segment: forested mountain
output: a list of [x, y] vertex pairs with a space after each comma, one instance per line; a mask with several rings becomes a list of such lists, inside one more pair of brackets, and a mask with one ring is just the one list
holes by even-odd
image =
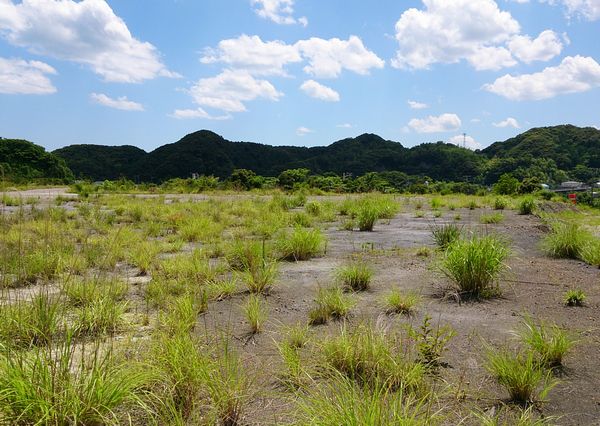
[[48, 153], [42, 148], [27, 141], [2, 139], [0, 146], [0, 164], [5, 175], [20, 178], [45, 177], [67, 179], [72, 176], [65, 164], [69, 166], [75, 176], [99, 180], [125, 177], [136, 181], [159, 182], [176, 177], [186, 178], [195, 173], [226, 178], [236, 169], [249, 169], [262, 176], [276, 176], [288, 169], [307, 168], [314, 174], [350, 174], [358, 176], [371, 172], [399, 171], [411, 175], [425, 176], [437, 180], [474, 182], [492, 184], [503, 174], [509, 173], [520, 180], [533, 179], [540, 182], [557, 183], [569, 178], [587, 181], [600, 177], [600, 131], [594, 128], [581, 128], [569, 125], [536, 128], [503, 142], [497, 142], [480, 151], [473, 151], [442, 142], [422, 144], [408, 149], [398, 142], [386, 140], [374, 134], [364, 134], [357, 137], [344, 139], [323, 147], [272, 146], [247, 142], [231, 142], [208, 130], [191, 133], [177, 142], [162, 146], [149, 153], [132, 146], [73, 145]]
[[142, 149], [128, 145], [124, 146], [82, 145], [73, 145], [53, 151], [53, 153], [64, 159], [75, 176], [78, 178], [82, 177], [94, 180], [103, 180], [107, 179], [111, 180], [130, 175], [132, 165], [148, 154]]
[[485, 159], [477, 153], [444, 143], [425, 144], [409, 149], [396, 142], [385, 140], [375, 134], [366, 134], [338, 141], [328, 146], [311, 148], [287, 146], [272, 146], [247, 142], [231, 142], [208, 130], [203, 130], [188, 135], [175, 143], [162, 146], [147, 154], [140, 150], [125, 151], [133, 147], [109, 147], [89, 145], [75, 145], [57, 150], [56, 154], [64, 158], [77, 176], [85, 176], [95, 179], [114, 179], [117, 174], [134, 180], [159, 182], [172, 177], [189, 177], [193, 173], [226, 177], [235, 169], [247, 169], [264, 176], [277, 176], [284, 170], [296, 168], [306, 168], [317, 174], [329, 173], [361, 175], [373, 171], [377, 172], [399, 170], [411, 174], [427, 175], [435, 179], [460, 180], [466, 177], [473, 178], [481, 173]]
[[73, 175], [70, 169], [66, 166], [65, 160], [54, 154], [48, 152], [42, 147], [25, 140], [0, 138], [0, 178], [15, 182], [28, 181], [36, 179], [43, 179], [67, 181], [72, 179]]

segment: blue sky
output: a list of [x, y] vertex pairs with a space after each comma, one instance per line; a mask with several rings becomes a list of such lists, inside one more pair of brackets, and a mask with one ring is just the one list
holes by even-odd
[[70, 144], [136, 145], [148, 151], [200, 129], [210, 129], [231, 140], [243, 140], [278, 145], [325, 145], [343, 138], [370, 132], [409, 145], [440, 140], [462, 144], [464, 131], [469, 147], [479, 148], [537, 126], [565, 124], [600, 127], [600, 0], [426, 0], [422, 1], [288, 0], [0, 0], [0, 136], [29, 139], [51, 150]]

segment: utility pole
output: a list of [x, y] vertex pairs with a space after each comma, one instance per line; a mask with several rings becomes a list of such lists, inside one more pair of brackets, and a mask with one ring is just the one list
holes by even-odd
[[466, 135], [467, 135], [464, 131], [463, 136], [463, 148], [466, 148]]

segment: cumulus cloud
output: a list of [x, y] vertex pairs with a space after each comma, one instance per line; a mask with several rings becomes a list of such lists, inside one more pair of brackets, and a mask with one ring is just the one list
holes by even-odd
[[319, 78], [335, 78], [339, 76], [344, 68], [361, 75], [367, 75], [372, 68], [383, 68], [385, 62], [374, 53], [365, 48], [360, 38], [356, 36], [350, 36], [348, 40], [342, 40], [337, 38], [333, 38], [328, 40], [313, 37], [307, 40], [298, 41], [295, 46], [304, 58], [308, 59], [309, 64], [303, 68], [305, 72]]
[[423, 119], [419, 119], [413, 118], [408, 122], [408, 126], [419, 133], [432, 133], [454, 131], [460, 128], [462, 123], [458, 115], [450, 113], [445, 113], [438, 116], [429, 116]]
[[105, 106], [116, 109], [128, 111], [144, 111], [144, 108], [142, 104], [132, 101], [128, 100], [126, 96], [120, 97], [116, 99], [111, 98], [104, 94], [95, 93], [91, 93], [90, 96], [93, 102]]
[[278, 24], [284, 24], [288, 25], [295, 24], [300, 24], [305, 27], [308, 25], [308, 21], [306, 17], [295, 18], [293, 15], [294, 13], [294, 0], [251, 0], [251, 4], [255, 7], [256, 14], [262, 18], [270, 20]]
[[463, 147], [474, 150], [477, 149], [481, 149], [483, 146], [472, 137], [467, 135], [466, 137], [463, 135], [457, 135], [452, 137], [447, 141], [450, 143], [458, 146]]
[[537, 38], [533, 40], [528, 36], [519, 35], [512, 38], [509, 44], [510, 51], [520, 60], [526, 63], [530, 63], [534, 61], [548, 61], [561, 53], [563, 46], [558, 35], [554, 31], [546, 30], [541, 33]]
[[424, 109], [428, 108], [428, 106], [427, 104], [415, 101], [410, 100], [406, 102], [408, 103], [408, 104], [411, 109], [416, 109], [416, 110], [420, 109]]
[[485, 85], [483, 89], [512, 100], [539, 100], [551, 98], [563, 94], [584, 92], [600, 86], [600, 66], [592, 57], [574, 56], [569, 56], [564, 58], [558, 66], [548, 67], [537, 73], [514, 76], [507, 74], [497, 79], [493, 83]]
[[42, 95], [55, 93], [57, 90], [47, 76], [56, 74], [56, 70], [48, 64], [37, 61], [28, 61], [16, 58], [10, 59], [0, 57], [0, 93], [7, 94], [31, 94]]
[[517, 129], [521, 127], [517, 120], [515, 118], [509, 117], [504, 120], [499, 122], [495, 122], [491, 124], [496, 127], [503, 128], [511, 127]]
[[332, 89], [313, 80], [307, 80], [299, 87], [309, 96], [321, 100], [329, 102], [337, 102], [341, 99], [339, 93]]
[[222, 110], [228, 112], [236, 112], [247, 111], [244, 102], [253, 100], [260, 98], [276, 101], [283, 96], [270, 82], [254, 78], [250, 73], [244, 70], [224, 70], [222, 73], [214, 77], [200, 79], [189, 91], [195, 103], [201, 106]]
[[296, 129], [296, 135], [301, 137], [311, 133], [314, 133], [314, 131], [306, 127], [300, 127]]
[[124, 21], [118, 17], [104, 0], [83, 0], [78, 2], [71, 0], [24, 0], [16, 4], [9, 0], [0, 0], [0, 32], [8, 42], [16, 46], [27, 48], [31, 53], [85, 64], [107, 81], [133, 83], [155, 78], [159, 76], [176, 77], [176, 73], [169, 71], [161, 61], [157, 49], [150, 43], [141, 41], [133, 37]]
[[255, 75], [288, 75], [284, 66], [306, 60], [308, 64], [303, 68], [306, 73], [322, 78], [334, 78], [339, 76], [344, 69], [363, 75], [369, 74], [371, 68], [382, 68], [385, 62], [366, 48], [358, 36], [350, 36], [347, 41], [336, 38], [329, 39], [315, 38], [299, 41], [292, 45], [279, 41], [263, 42], [259, 36], [242, 35], [238, 38], [223, 40], [218, 44], [217, 48], [206, 48], [201, 59], [202, 63], [222, 63], [237, 69], [243, 69]]
[[552, 31], [545, 31], [535, 40], [520, 34], [520, 25], [509, 12], [500, 10], [495, 0], [452, 0], [423, 0], [424, 9], [410, 8], [403, 13], [396, 24], [396, 37], [399, 47], [391, 65], [397, 68], [426, 69], [437, 63], [455, 63], [465, 60], [477, 70], [495, 70], [516, 65], [517, 61], [513, 55], [524, 61], [547, 60], [559, 53], [562, 48], [561, 42]]
[[296, 46], [286, 44], [280, 41], [263, 42], [259, 36], [254, 36], [242, 35], [235, 39], [228, 39], [220, 41], [217, 48], [206, 48], [201, 59], [201, 63], [223, 63], [238, 69], [244, 69], [257, 75], [286, 75], [284, 68], [287, 64], [303, 61]]
[[226, 120], [231, 118], [231, 115], [228, 114], [219, 116], [214, 116], [210, 114], [200, 107], [196, 109], [178, 109], [173, 112], [170, 116], [174, 118], [181, 119], [197, 119], [220, 120]]
[[542, 2], [552, 4], [552, 5], [561, 4], [566, 8], [566, 13], [568, 17], [579, 17], [590, 21], [594, 21], [600, 19], [600, 0], [539, 0]]

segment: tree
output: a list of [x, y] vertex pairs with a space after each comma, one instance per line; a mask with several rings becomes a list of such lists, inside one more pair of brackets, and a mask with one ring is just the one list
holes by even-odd
[[493, 190], [496, 194], [505, 195], [512, 195], [518, 193], [520, 185], [520, 181], [510, 174], [506, 173], [501, 175], [497, 183], [493, 186]]

